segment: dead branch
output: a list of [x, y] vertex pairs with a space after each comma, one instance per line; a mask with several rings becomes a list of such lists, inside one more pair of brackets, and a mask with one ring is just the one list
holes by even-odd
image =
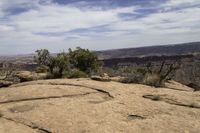
[[164, 61], [166, 60], [164, 60], [161, 65], [160, 70], [159, 69], [158, 73], [161, 73], [163, 69], [163, 67], [164, 67], [166, 62]]
[[147, 67], [147, 72], [149, 73], [153, 73], [152, 72], [151, 68], [152, 70], [151, 66], [152, 68], [152, 63], [150, 61], [148, 64], [147, 62], [146, 69]]
[[14, 73], [14, 67], [13, 66], [9, 64], [10, 65], [7, 64], [3, 64], [5, 65], [1, 68], [0, 69], [0, 80], [5, 80], [12, 76]]

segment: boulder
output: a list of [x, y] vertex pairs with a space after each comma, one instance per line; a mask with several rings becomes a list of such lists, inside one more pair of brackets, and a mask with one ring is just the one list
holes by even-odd
[[113, 77], [109, 78], [112, 79], [110, 80], [116, 82], [120, 82], [126, 78], [119, 76], [115, 76], [117, 77]]
[[24, 82], [36, 80], [46, 79], [47, 78], [47, 74], [45, 73], [38, 73], [27, 71], [20, 71], [16, 72], [16, 74], [14, 76], [20, 79], [20, 82]]
[[110, 77], [109, 76], [107, 77], [103, 77], [95, 75], [91, 76], [92, 81], [93, 80], [100, 81], [108, 82], [111, 81]]

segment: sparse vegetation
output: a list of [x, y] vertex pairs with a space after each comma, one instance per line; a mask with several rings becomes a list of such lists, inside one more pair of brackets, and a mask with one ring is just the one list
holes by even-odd
[[151, 63], [147, 64], [147, 73], [145, 74], [144, 83], [144, 84], [153, 86], [158, 87], [164, 86], [163, 85], [163, 83], [167, 80], [171, 78], [170, 75], [171, 74], [172, 74], [179, 68], [179, 64], [178, 66], [177, 62], [169, 63], [171, 64], [166, 64], [166, 61], [163, 61], [160, 66], [160, 68], [156, 68], [159, 70], [154, 70]]
[[143, 79], [144, 76], [142, 74], [138, 73], [134, 73], [132, 74], [131, 74], [121, 79], [120, 82], [125, 83], [139, 83], [137, 84], [142, 83]]
[[36, 51], [37, 55], [36, 57], [35, 55], [35, 59], [39, 66], [36, 70], [36, 72], [46, 72], [44, 71], [50, 72], [50, 73], [53, 79], [54, 78], [61, 78], [64, 71], [68, 70], [69, 68], [69, 59], [67, 54], [63, 52], [58, 54], [55, 56], [51, 56], [49, 51], [45, 49], [41, 49]]
[[[171, 61], [159, 61], [148, 63], [146, 65], [142, 64], [130, 65], [121, 65], [120, 63], [118, 67], [101, 67], [102, 63], [98, 60], [97, 55], [87, 49], [83, 49], [78, 46], [75, 50], [69, 49], [68, 53], [66, 52], [62, 52], [55, 55], [51, 55], [49, 51], [46, 49], [37, 50], [34, 58], [39, 66], [35, 70], [35, 72], [40, 73], [48, 73], [47, 78], [53, 79], [54, 78], [75, 78], [90, 77], [95, 75], [98, 76], [103, 77], [102, 74], [107, 73], [111, 77], [122, 77], [117, 81], [124, 83], [136, 83], [148, 85], [158, 87], [162, 87], [166, 80], [171, 79], [178, 67], [178, 65]], [[7, 73], [2, 71], [1, 70], [1, 74], [0, 78], [3, 79], [9, 77], [9, 75], [13, 75], [8, 71]], [[24, 81], [23, 79], [19, 81]]]
[[41, 65], [37, 67], [35, 71], [37, 72], [35, 73], [47, 73], [49, 71], [49, 67], [45, 65]]
[[69, 71], [65, 71], [63, 75], [63, 78], [87, 78], [88, 76], [86, 73], [77, 69], [73, 69]]
[[157, 87], [161, 87], [163, 86], [165, 81], [172, 78], [175, 72], [179, 67], [177, 61], [173, 62], [162, 61], [161, 63], [158, 62], [157, 64], [147, 63], [146, 65], [142, 66], [122, 66], [116, 69], [106, 68], [106, 72], [110, 75], [119, 76], [123, 77], [120, 81], [120, 82], [125, 83], [136, 83], [148, 85]]
[[0, 80], [8, 80], [13, 77], [13, 76], [15, 72], [14, 70], [16, 70], [13, 68], [15, 67], [10, 64], [3, 64], [5, 65], [1, 68], [0, 69]]
[[114, 77], [121, 77], [121, 80], [120, 78], [119, 82], [126, 83], [142, 83], [144, 77], [144, 73], [145, 69], [137, 67], [129, 66], [122, 66], [124, 67], [114, 68], [116, 69], [108, 68], [103, 68], [102, 73], [107, 73], [109, 76]]
[[162, 84], [163, 80], [162, 82], [161, 77], [159, 74], [155, 73], [149, 73], [145, 74], [145, 76], [143, 82], [146, 86], [147, 85], [158, 87], [162, 85], [163, 83]]
[[74, 51], [71, 49], [69, 49], [69, 55], [70, 63], [72, 64], [74, 68], [79, 69], [79, 70], [89, 74], [93, 71], [97, 71], [99, 68], [101, 64], [100, 63], [98, 60], [98, 58], [95, 54], [91, 52], [87, 49], [83, 49], [79, 47], [77, 47]]
[[34, 56], [35, 61], [39, 64], [37, 65], [46, 65], [46, 66], [50, 64], [51, 60], [51, 57], [49, 51], [46, 49], [41, 49], [34, 52], [38, 53], [37, 54], [37, 56]]
[[55, 56], [51, 56], [49, 51], [45, 49], [38, 50], [36, 51], [37, 55], [36, 57], [35, 55], [35, 59], [39, 66], [36, 70], [36, 72], [49, 72], [49, 78], [60, 78], [64, 77], [71, 78], [75, 78], [88, 77], [88, 75], [92, 72], [97, 72], [101, 65], [96, 55], [88, 50], [89, 49], [84, 49], [77, 47], [74, 51], [71, 49], [69, 49], [69, 53], [65, 53], [65, 52], [60, 53]]
[[58, 55], [56, 57], [52, 57], [52, 61], [50, 65], [49, 66], [51, 75], [52, 73], [54, 77], [55, 78], [61, 78], [63, 76], [63, 72], [66, 71], [70, 70], [69, 69], [69, 59], [67, 54], [63, 52], [63, 53], [56, 54]]
[[0, 88], [3, 87], [7, 87], [11, 85], [15, 82], [15, 76], [14, 78], [15, 72], [14, 66], [10, 64], [4, 63], [3, 67], [1, 68], [0, 69]]

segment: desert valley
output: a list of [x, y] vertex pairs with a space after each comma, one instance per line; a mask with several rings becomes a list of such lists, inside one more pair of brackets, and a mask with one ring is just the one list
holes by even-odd
[[200, 133], [200, 14], [200, 0], [0, 0], [0, 133]]
[[[160, 47], [159, 49], [176, 46], [178, 51], [182, 47], [190, 46], [191, 51], [186, 49], [177, 54], [173, 54], [164, 50], [165, 54], [154, 52], [150, 55], [146, 55], [151, 47], [145, 47], [147, 53], [136, 52], [139, 48], [133, 49], [137, 55], [122, 54], [129, 57], [114, 58], [109, 53], [115, 54], [115, 57], [120, 57], [120, 50], [112, 50], [112, 52], [102, 51], [104, 52], [95, 52], [102, 63], [101, 71], [89, 76], [85, 77], [79, 73], [79, 74], [73, 77], [68, 77], [60, 79], [52, 79], [43, 72], [36, 71], [39, 66], [33, 55], [27, 55], [15, 57], [1, 57], [1, 70], [7, 71], [12, 70], [12, 74], [16, 79], [12, 81], [11, 78], [1, 80], [0, 99], [0, 132], [5, 133], [34, 133], [38, 132], [45, 133], [92, 132], [104, 133], [119, 132], [127, 132], [125, 133], [140, 132], [167, 132], [192, 132], [196, 133], [200, 131], [200, 90], [199, 86], [200, 76], [199, 70], [200, 57], [199, 55], [200, 47], [199, 43], [171, 45]], [[146, 84], [141, 74], [151, 68], [153, 72], [162, 67], [164, 74], [172, 63], [178, 62], [178, 68], [167, 77], [162, 85], [157, 86], [154, 80], [151, 84]], [[130, 54], [132, 49], [127, 49], [122, 51]], [[147, 67], [150, 61], [152, 66]], [[1, 77], [7, 73], [3, 72]]]

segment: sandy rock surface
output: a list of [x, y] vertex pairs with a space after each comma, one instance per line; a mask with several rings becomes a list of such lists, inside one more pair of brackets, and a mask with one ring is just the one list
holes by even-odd
[[[49, 80], [28, 82], [12, 86], [8, 88], [4, 88], [0, 89], [0, 133], [142, 133], [163, 133], [167, 132], [188, 133], [200, 133], [200, 92], [195, 92], [190, 88], [185, 88], [180, 89], [181, 85], [173, 83], [170, 88], [155, 88], [147, 86], [135, 84], [125, 84], [114, 82], [100, 82], [87, 79], [60, 79], [56, 80]], [[178, 89], [174, 89], [176, 84]]]

